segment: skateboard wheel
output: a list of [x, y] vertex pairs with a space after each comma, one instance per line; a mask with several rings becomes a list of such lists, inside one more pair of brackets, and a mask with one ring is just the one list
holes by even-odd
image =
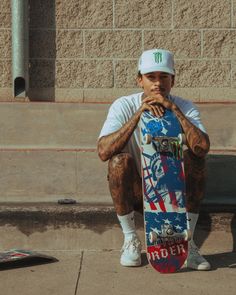
[[150, 243], [155, 243], [153, 242], [157, 241], [157, 233], [155, 232], [150, 232], [149, 235], [149, 239]]
[[149, 134], [145, 134], [143, 138], [143, 143], [146, 144], [150, 144], [152, 140], [152, 136]]
[[179, 143], [182, 144], [186, 144], [186, 137], [184, 133], [182, 133], [178, 135]]

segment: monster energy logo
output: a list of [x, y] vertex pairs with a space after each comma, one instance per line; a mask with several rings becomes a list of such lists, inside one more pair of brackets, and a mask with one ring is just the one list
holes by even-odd
[[160, 52], [154, 52], [153, 55], [154, 53], [154, 58], [156, 63], [161, 63], [162, 61], [162, 53]]

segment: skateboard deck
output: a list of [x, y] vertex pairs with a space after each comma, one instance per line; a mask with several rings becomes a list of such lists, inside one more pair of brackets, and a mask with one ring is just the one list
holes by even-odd
[[16, 249], [12, 249], [8, 251], [0, 252], [0, 270], [3, 269], [13, 268], [22, 267], [40, 264], [49, 263], [59, 261], [54, 257], [50, 256], [40, 253], [33, 251]]
[[141, 117], [140, 127], [141, 137], [141, 157], [144, 212], [145, 236], [148, 262], [157, 270], [162, 273], [171, 273], [176, 271], [181, 268], [187, 258], [188, 250], [188, 241], [191, 237], [191, 233], [188, 230], [185, 203], [185, 182], [183, 156], [183, 148], [184, 136], [179, 121], [172, 111], [166, 110], [164, 116], [160, 118], [155, 117], [149, 112], [144, 112]]

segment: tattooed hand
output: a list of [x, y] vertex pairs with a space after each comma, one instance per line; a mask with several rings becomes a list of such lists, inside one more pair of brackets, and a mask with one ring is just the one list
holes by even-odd
[[148, 110], [146, 111], [150, 111], [154, 116], [161, 117], [164, 115], [165, 109], [172, 109], [173, 105], [173, 104], [169, 99], [165, 97], [160, 94], [156, 94], [158, 95], [145, 97], [142, 101], [141, 110], [142, 112]]

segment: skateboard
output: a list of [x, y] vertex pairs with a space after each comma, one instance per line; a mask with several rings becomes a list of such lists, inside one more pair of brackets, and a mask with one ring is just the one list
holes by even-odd
[[188, 229], [188, 225], [185, 204], [185, 181], [183, 155], [183, 146], [185, 139], [181, 126], [177, 118], [173, 112], [169, 110], [165, 110], [164, 116], [159, 118], [154, 116], [148, 111], [142, 113], [140, 125], [142, 181], [143, 191], [144, 213], [145, 236], [147, 252], [147, 258], [152, 267], [161, 273], [173, 273], [182, 267], [188, 255], [188, 242], [191, 238], [191, 233]]
[[1, 252], [0, 253], [0, 270], [5, 269], [22, 267], [40, 264], [55, 262], [59, 261], [54, 257], [39, 253], [34, 251], [24, 250], [14, 249], [10, 249], [12, 250]]

